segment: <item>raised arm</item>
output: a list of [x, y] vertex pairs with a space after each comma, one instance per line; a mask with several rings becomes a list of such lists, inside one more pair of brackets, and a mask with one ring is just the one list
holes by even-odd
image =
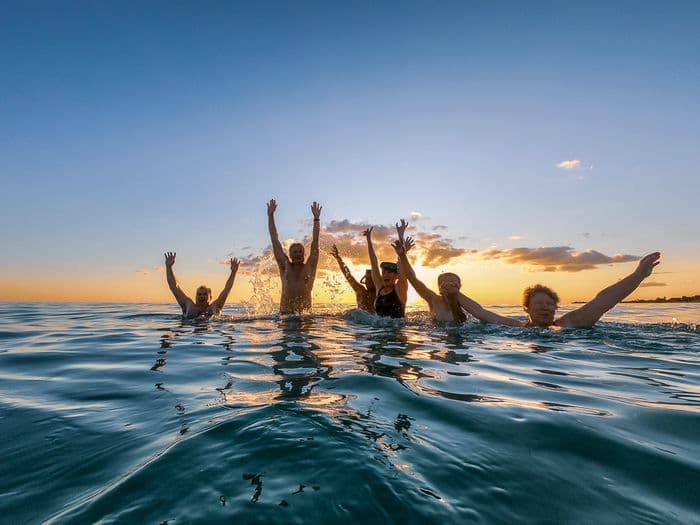
[[371, 265], [372, 277], [377, 293], [383, 286], [383, 282], [379, 268], [378, 261], [373, 246], [371, 236], [372, 231], [374, 227], [369, 227], [371, 228], [366, 229], [363, 233], [367, 240], [368, 250], [369, 257]]
[[[396, 293], [404, 305], [407, 303], [408, 281], [405, 265], [399, 259], [398, 264], [398, 280], [396, 284]], [[400, 223], [396, 223], [396, 228], [398, 236], [404, 252], [407, 252], [413, 245], [412, 238], [410, 245], [407, 246], [404, 241], [404, 234], [408, 224], [404, 219], [401, 219]]]
[[483, 322], [487, 323], [521, 327], [526, 324], [521, 321], [500, 315], [485, 309], [477, 302], [460, 292], [456, 292], [459, 305], [470, 314]]
[[571, 327], [591, 327], [608, 311], [638, 288], [642, 281], [651, 275], [654, 267], [659, 264], [661, 254], [656, 251], [642, 258], [634, 272], [621, 280], [598, 293], [595, 298], [580, 308], [564, 315], [554, 323], [560, 326]]
[[228, 296], [231, 290], [235, 280], [236, 274], [238, 270], [240, 262], [237, 258], [232, 258], [230, 261], [230, 274], [225, 285], [223, 290], [213, 304], [216, 310], [222, 310], [225, 305]]
[[354, 278], [349, 269], [340, 256], [336, 245], [334, 244], [331, 248], [330, 252], [337, 262], [339, 266], [341, 271], [348, 282], [353, 289], [356, 293], [360, 293], [366, 289]]
[[322, 207], [318, 203], [314, 201], [311, 207], [313, 218], [313, 226], [312, 241], [310, 249], [310, 254], [307, 263], [311, 268], [314, 275], [318, 264], [319, 256], [319, 247], [320, 225], [320, 215]]
[[274, 219], [274, 215], [277, 205], [275, 199], [271, 199], [267, 205], [268, 225], [273, 252], [275, 259], [280, 269], [280, 273], [284, 271], [288, 260], [286, 255], [280, 242]]
[[175, 252], [165, 252], [165, 260], [167, 280], [168, 285], [176, 300], [183, 310], [183, 312], [188, 302], [192, 304], [192, 301], [181, 289], [177, 283], [174, 273], [173, 268], [175, 262], [176, 254]]
[[414, 244], [413, 238], [409, 237], [402, 241], [402, 236], [400, 232], [399, 236], [400, 240], [393, 243], [392, 244], [399, 258], [399, 269], [405, 276], [420, 296], [431, 306], [433, 301], [438, 295], [431, 290], [421, 281], [417, 277], [407, 257], [407, 252]]

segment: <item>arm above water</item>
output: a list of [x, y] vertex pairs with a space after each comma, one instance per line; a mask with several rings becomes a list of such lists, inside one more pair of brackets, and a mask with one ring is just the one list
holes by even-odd
[[310, 254], [307, 263], [311, 270], [312, 275], [315, 277], [315, 275], [319, 259], [319, 248], [320, 226], [320, 215], [322, 207], [318, 203], [314, 201], [311, 207], [313, 218], [313, 226], [312, 241], [310, 249]]
[[213, 304], [214, 308], [219, 311], [222, 310], [225, 305], [228, 296], [231, 290], [235, 280], [236, 274], [240, 265], [240, 261], [236, 258], [232, 258], [230, 261], [230, 267], [231, 271], [224, 288], [218, 297]]
[[281, 275], [285, 270], [288, 259], [284, 252], [284, 251], [280, 242], [274, 219], [274, 213], [276, 210], [277, 205], [275, 199], [271, 199], [267, 204], [268, 224], [272, 247], [274, 256], [279, 268]]
[[413, 246], [413, 239], [409, 237], [404, 240], [400, 239], [392, 244], [399, 258], [399, 267], [400, 273], [403, 272], [406, 278], [411, 284], [419, 295], [431, 306], [437, 294], [431, 290], [421, 281], [417, 277], [407, 257], [407, 250]]
[[651, 275], [654, 267], [658, 265], [661, 254], [656, 251], [642, 258], [634, 272], [621, 280], [598, 293], [595, 298], [581, 307], [567, 314], [556, 320], [555, 325], [578, 328], [591, 327], [608, 311], [638, 288], [642, 281]]
[[485, 323], [498, 324], [508, 326], [521, 327], [525, 326], [525, 323], [519, 320], [497, 314], [484, 308], [477, 302], [460, 292], [457, 292], [457, 299], [461, 307], [470, 314]]
[[166, 252], [165, 255], [166, 273], [168, 285], [176, 300], [180, 306], [184, 311], [188, 303], [194, 303], [181, 289], [178, 284], [174, 274], [173, 267], [175, 262], [176, 254], [175, 252]]
[[336, 245], [334, 244], [331, 248], [330, 252], [337, 262], [339, 266], [341, 271], [348, 282], [353, 289], [357, 293], [361, 293], [367, 290], [357, 281], [351, 273], [349, 269], [340, 256]]
[[379, 269], [379, 266], [375, 251], [374, 250], [372, 242], [371, 235], [373, 227], [369, 227], [371, 228], [365, 229], [363, 233], [367, 240], [368, 249], [368, 253], [371, 265], [372, 279], [378, 294], [383, 286], [383, 283]]

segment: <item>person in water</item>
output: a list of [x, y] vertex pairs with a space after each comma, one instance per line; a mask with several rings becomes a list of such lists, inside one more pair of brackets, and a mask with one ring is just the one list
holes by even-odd
[[406, 237], [404, 241], [398, 240], [392, 244], [399, 258], [399, 263], [403, 268], [408, 280], [416, 291], [428, 304], [431, 315], [435, 321], [455, 321], [461, 323], [466, 321], [467, 317], [462, 307], [459, 303], [455, 290], [458, 292], [461, 286], [461, 281], [459, 276], [453, 273], [446, 272], [439, 275], [437, 281], [440, 293], [433, 292], [421, 281], [417, 277], [407, 257], [406, 253], [414, 244], [412, 237]]
[[236, 258], [230, 259], [230, 275], [222, 291], [216, 300], [211, 303], [212, 293], [211, 289], [205, 286], [200, 286], [196, 291], [196, 300], [192, 301], [182, 290], [179, 286], [175, 277], [173, 269], [176, 256], [176, 252], [165, 252], [165, 259], [167, 282], [171, 291], [182, 309], [183, 316], [188, 319], [202, 316], [207, 317], [219, 314], [223, 308], [234, 283], [235, 277], [239, 267], [240, 261]]
[[274, 219], [274, 215], [277, 205], [275, 200], [271, 199], [267, 205], [268, 223], [274, 256], [279, 268], [282, 287], [282, 291], [280, 303], [280, 314], [287, 314], [300, 313], [311, 309], [312, 301], [311, 295], [317, 269], [319, 257], [320, 212], [322, 208], [317, 202], [313, 202], [311, 209], [313, 216], [313, 234], [309, 258], [305, 263], [305, 249], [301, 243], [293, 243], [289, 249], [289, 257], [285, 254], [279, 239]]
[[[393, 262], [384, 262], [380, 265], [373, 247], [371, 236], [373, 228], [369, 227], [363, 233], [367, 240], [368, 250], [371, 266], [371, 275], [376, 291], [376, 296], [374, 305], [376, 314], [383, 317], [401, 318], [405, 317], [405, 306], [407, 301], [408, 281], [401, 265]], [[397, 224], [397, 231], [403, 245], [403, 234], [408, 224], [402, 219], [401, 224]]]
[[351, 273], [349, 269], [340, 256], [336, 244], [331, 247], [330, 253], [336, 260], [343, 274], [348, 282], [355, 292], [358, 309], [372, 313], [375, 313], [375, 309], [374, 304], [376, 296], [376, 289], [372, 277], [371, 269], [366, 271], [364, 277], [358, 282]]
[[538, 284], [527, 288], [523, 293], [523, 307], [528, 316], [528, 321], [523, 321], [499, 315], [483, 308], [480, 304], [461, 293], [453, 286], [447, 288], [445, 293], [456, 297], [462, 307], [470, 314], [484, 322], [510, 326], [548, 328], [552, 326], [578, 328], [591, 327], [608, 311], [638, 288], [642, 281], [651, 275], [653, 268], [659, 264], [660, 252], [654, 252], [642, 258], [634, 272], [598, 293], [595, 298], [581, 307], [565, 314], [559, 318], [555, 318], [556, 311], [559, 301], [558, 295], [550, 288]]

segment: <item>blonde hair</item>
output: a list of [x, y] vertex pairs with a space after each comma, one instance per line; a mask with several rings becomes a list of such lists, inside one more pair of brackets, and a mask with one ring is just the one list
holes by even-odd
[[543, 293], [547, 295], [554, 301], [557, 306], [559, 302], [559, 298], [556, 292], [555, 292], [550, 288], [540, 284], [536, 284], [527, 288], [523, 291], [522, 298], [522, 305], [525, 307], [529, 307], [529, 303], [533, 295], [539, 293]]
[[198, 287], [196, 291], [197, 293], [201, 290], [205, 290], [208, 294], [208, 295], [211, 300], [212, 295], [212, 291], [211, 288], [202, 285]]

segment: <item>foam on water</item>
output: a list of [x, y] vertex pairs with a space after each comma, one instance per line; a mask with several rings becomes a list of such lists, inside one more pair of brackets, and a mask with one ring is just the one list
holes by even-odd
[[[296, 317], [252, 316], [251, 309], [228, 307], [221, 318], [207, 322], [183, 322], [172, 305], [0, 304], [0, 515], [5, 523], [165, 522], [170, 523], [356, 523], [693, 523], [700, 512], [700, 332], [700, 305], [620, 305], [594, 329], [549, 331], [496, 327], [471, 322], [461, 326], [431, 324], [424, 313], [413, 312], [407, 321], [384, 320], [356, 311]], [[518, 315], [516, 308], [500, 307], [499, 313]]]

